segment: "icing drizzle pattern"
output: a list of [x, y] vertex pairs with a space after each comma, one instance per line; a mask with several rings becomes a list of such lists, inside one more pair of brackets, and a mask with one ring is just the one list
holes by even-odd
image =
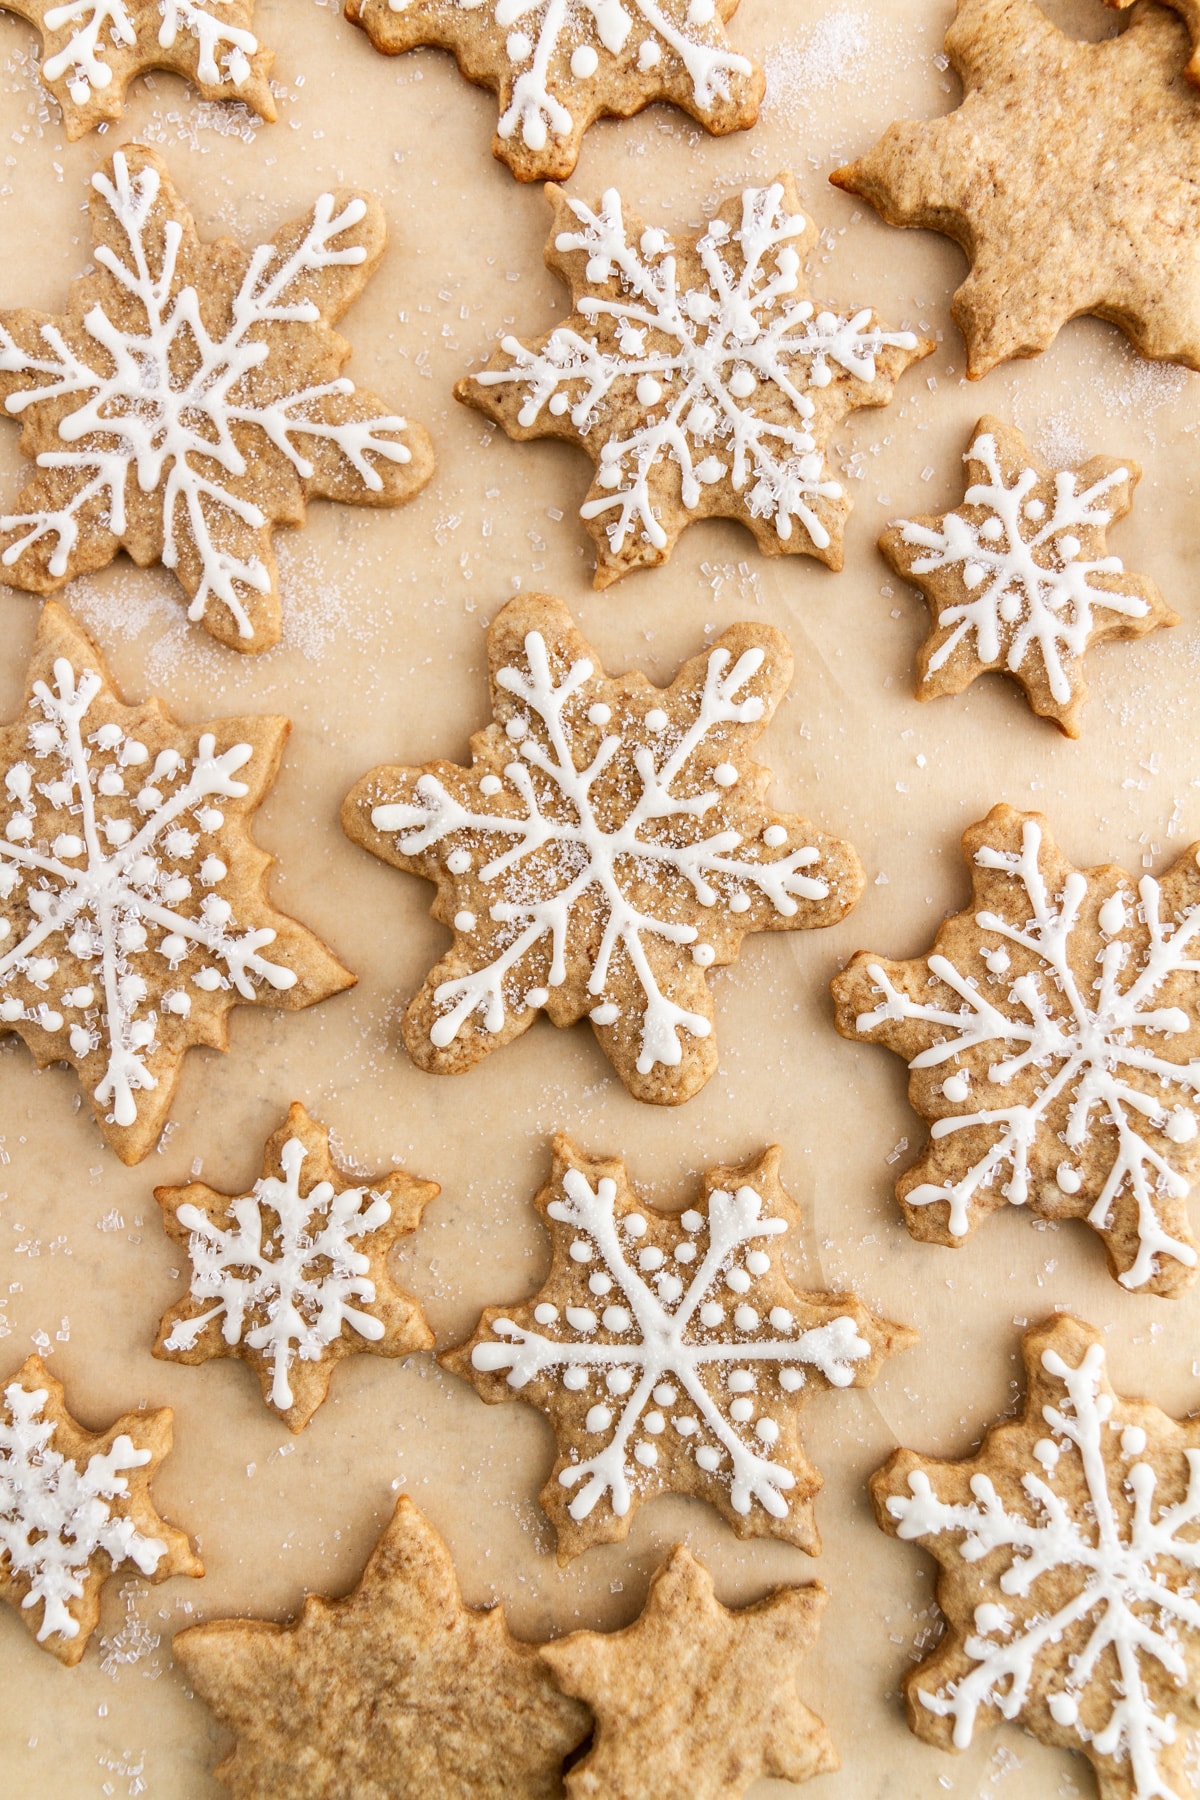
[[[61, 47], [43, 59], [43, 74], [49, 83], [66, 76], [70, 98], [79, 106], [85, 105], [94, 91], [109, 88], [114, 73], [105, 53], [109, 45], [130, 49], [138, 43], [138, 30], [124, 0], [68, 0], [45, 11], [42, 21], [48, 33], [69, 33]], [[252, 74], [250, 59], [260, 48], [255, 34], [224, 19], [219, 10], [231, 0], [158, 0], [159, 26], [157, 44], [169, 50], [181, 34], [195, 39], [198, 53], [197, 78], [204, 84], [228, 83], [235, 91], [244, 86]]]

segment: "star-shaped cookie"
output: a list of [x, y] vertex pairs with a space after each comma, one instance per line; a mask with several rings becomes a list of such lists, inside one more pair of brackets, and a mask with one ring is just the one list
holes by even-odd
[[543, 1646], [540, 1653], [564, 1691], [586, 1702], [595, 1715], [595, 1737], [587, 1755], [566, 1773], [567, 1800], [621, 1800], [652, 1795], [655, 1800], [737, 1800], [759, 1776], [799, 1783], [840, 1766], [824, 1723], [798, 1698], [795, 1665], [815, 1645], [827, 1595], [819, 1585], [777, 1589], [757, 1604], [730, 1611], [717, 1601], [711, 1576], [681, 1543], [654, 1574], [644, 1609], [635, 1624], [609, 1635], [584, 1630]]
[[430, 1800], [549, 1800], [561, 1793], [561, 1763], [588, 1731], [587, 1708], [561, 1693], [535, 1647], [512, 1638], [499, 1606], [480, 1612], [464, 1606], [446, 1546], [407, 1496], [401, 1497], [353, 1592], [336, 1601], [309, 1594], [298, 1617], [286, 1626], [250, 1619], [226, 1619], [191, 1628], [174, 1637], [173, 1652], [197, 1694], [236, 1736], [236, 1748], [216, 1771], [236, 1800], [330, 1800], [330, 1796], [428, 1796]]
[[251, 1364], [261, 1383], [264, 1400], [298, 1433], [327, 1396], [335, 1364], [355, 1352], [398, 1357], [433, 1346], [433, 1335], [417, 1301], [397, 1288], [386, 1266], [392, 1246], [415, 1229], [440, 1188], [399, 1171], [358, 1184], [332, 1162], [328, 1132], [297, 1102], [265, 1146], [262, 1175], [249, 1193], [230, 1197], [200, 1182], [154, 1189], [167, 1232], [186, 1252], [191, 1263], [190, 1292], [163, 1317], [154, 1355], [194, 1365], [217, 1357], [240, 1357]]
[[1119, 325], [1143, 355], [1200, 368], [1200, 291], [1192, 249], [1200, 231], [1200, 97], [1183, 77], [1189, 53], [1187, 30], [1178, 18], [1159, 4], [1141, 3], [1125, 33], [1099, 42], [1074, 41], [1049, 20], [1035, 0], [961, 0], [944, 45], [965, 89], [961, 106], [938, 121], [893, 124], [869, 155], [833, 174], [835, 184], [869, 200], [890, 224], [940, 230], [963, 246], [972, 270], [955, 294], [952, 311], [967, 340], [968, 374], [977, 379], [1005, 358], [1036, 355], [1075, 316], [1091, 313]]

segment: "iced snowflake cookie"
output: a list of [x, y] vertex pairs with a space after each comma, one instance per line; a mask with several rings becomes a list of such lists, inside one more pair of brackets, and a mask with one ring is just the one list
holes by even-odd
[[56, 602], [46, 602], [31, 663], [24, 716], [0, 730], [0, 1029], [21, 1035], [39, 1066], [65, 1061], [75, 1068], [103, 1135], [124, 1162], [137, 1162], [152, 1148], [166, 1119], [185, 1053], [194, 1044], [227, 1048], [229, 1011], [242, 1003], [299, 1009], [338, 993], [355, 981], [314, 934], [271, 907], [264, 888], [271, 859], [249, 835], [253, 814], [274, 780], [289, 724], [276, 716], [242, 717], [198, 728], [178, 726], [156, 699], [131, 707], [119, 702], [95, 645]]
[[638, 568], [662, 564], [689, 522], [715, 515], [740, 520], [766, 554], [808, 554], [838, 570], [849, 497], [824, 456], [828, 439], [854, 409], [887, 405], [901, 372], [935, 346], [911, 331], [888, 331], [868, 307], [835, 314], [805, 296], [801, 261], [815, 239], [816, 227], [800, 211], [794, 179], [786, 174], [766, 187], [748, 187], [725, 203], [701, 233], [678, 239], [625, 215], [619, 193], [606, 191], [597, 212], [555, 187], [547, 189], [555, 214], [545, 262], [570, 288], [574, 311], [545, 337], [531, 344], [507, 335], [485, 370], [458, 383], [456, 396], [492, 418], [515, 440], [552, 436], [580, 445], [598, 467], [580, 514], [596, 544], [598, 589]]
[[62, 1385], [33, 1354], [4, 1386], [0, 1400], [0, 1592], [41, 1646], [68, 1667], [78, 1664], [99, 1621], [101, 1588], [112, 1573], [130, 1569], [156, 1582], [178, 1575], [202, 1576], [204, 1571], [185, 1534], [160, 1518], [150, 1498], [149, 1484], [172, 1446], [172, 1410], [124, 1413], [104, 1432], [90, 1433], [68, 1411]]
[[609, 679], [562, 603], [548, 596], [521, 596], [502, 609], [490, 628], [488, 642], [494, 723], [472, 736], [470, 768], [437, 761], [422, 768], [379, 767], [349, 793], [342, 812], [346, 834], [382, 859], [438, 883], [433, 915], [453, 929], [455, 941], [405, 1012], [403, 1037], [414, 1062], [430, 1072], [458, 1073], [524, 1032], [543, 1009], [558, 1027], [586, 1018], [630, 1093], [643, 1100], [674, 1105], [696, 1093], [717, 1066], [709, 972], [734, 960], [746, 932], [826, 926], [843, 917], [862, 894], [862, 868], [852, 847], [764, 804], [770, 773], [747, 758], [791, 680], [791, 655], [780, 633], [761, 625], [737, 625], [682, 667], [669, 689], [654, 688], [640, 672]]
[[922, 1544], [940, 1564], [936, 1598], [949, 1626], [934, 1655], [904, 1675], [909, 1725], [918, 1738], [946, 1748], [965, 1749], [978, 1726], [1013, 1719], [1044, 1743], [1078, 1751], [1091, 1761], [1102, 1800], [1190, 1800], [1197, 1793], [1188, 1752], [1200, 1715], [1195, 1698], [1200, 1676], [1200, 1424], [1190, 1419], [1180, 1424], [1146, 1401], [1122, 1399], [1110, 1387], [1101, 1332], [1063, 1314], [1027, 1332], [1022, 1344], [1029, 1388], [1023, 1415], [990, 1428], [977, 1455], [960, 1462], [939, 1462], [900, 1449], [871, 1483], [878, 1523], [890, 1535]]
[[376, 506], [401, 504], [426, 484], [433, 466], [427, 435], [340, 374], [350, 349], [331, 327], [362, 290], [383, 253], [386, 227], [377, 201], [349, 191], [321, 195], [307, 218], [283, 226], [272, 239], [247, 252], [228, 240], [203, 244], [156, 153], [130, 145], [91, 179], [91, 223], [98, 269], [74, 282], [67, 312], [57, 318], [26, 310], [0, 314], [0, 393], [8, 414], [22, 419], [21, 447], [38, 467], [10, 514], [0, 514], [0, 576], [27, 591], [49, 593], [75, 575], [103, 567], [123, 548], [142, 567], [158, 561], [173, 571], [189, 597], [188, 615], [222, 642], [245, 652], [266, 649], [280, 637], [279, 598], [271, 539], [276, 525], [302, 523], [311, 496]]
[[751, 60], [730, 47], [724, 28], [739, 0], [346, 0], [346, 16], [364, 29], [377, 49], [390, 55], [427, 45], [451, 50], [465, 78], [498, 94], [501, 111], [492, 151], [519, 180], [566, 179], [574, 170], [587, 128], [600, 116], [630, 117], [655, 100], [671, 100], [716, 135], [753, 126], [764, 91], [764, 75]]
[[895, 123], [864, 158], [833, 173], [833, 183], [868, 200], [889, 224], [941, 231], [963, 246], [972, 270], [953, 298], [952, 313], [967, 339], [968, 375], [978, 379], [1005, 358], [1036, 355], [1076, 316], [1091, 313], [1119, 325], [1143, 355], [1200, 368], [1200, 288], [1195, 279], [1192, 246], [1200, 230], [1200, 95], [1181, 78], [1189, 57], [1188, 33], [1178, 18], [1158, 4], [1139, 8], [1124, 34], [1099, 42], [1080, 42], [1061, 32], [1034, 0], [960, 0], [944, 46], [964, 88], [964, 100], [950, 115], [924, 123]]
[[880, 548], [898, 574], [918, 585], [928, 602], [932, 629], [918, 655], [918, 699], [960, 693], [985, 671], [1002, 671], [1018, 681], [1035, 713], [1053, 720], [1068, 737], [1079, 736], [1079, 716], [1087, 691], [1081, 663], [1090, 645], [1109, 639], [1131, 639], [1179, 622], [1149, 578], [1127, 574], [1120, 559], [1107, 553], [1106, 527], [1129, 512], [1140, 468], [1099, 456], [1074, 469], [1050, 469], [1032, 457], [1019, 430], [986, 416], [979, 421], [964, 459], [968, 483], [962, 504], [946, 514], [897, 521], [879, 538]]
[[1197, 1254], [1184, 1203], [1200, 1164], [1200, 845], [1192, 845], [1159, 880], [1108, 865], [1081, 873], [1058, 850], [1045, 819], [1001, 804], [963, 834], [964, 857], [972, 871], [973, 904], [941, 925], [928, 955], [897, 964], [861, 951], [833, 982], [837, 1029], [846, 1037], [886, 1045], [910, 1064], [910, 1104], [930, 1125], [930, 1144], [895, 1189], [910, 1232], [924, 1241], [956, 1247], [990, 1213], [1012, 1203], [1048, 1219], [1084, 1218], [1102, 1238], [1112, 1274], [1127, 1288], [1175, 1296], [1195, 1281]]
[[254, 0], [3, 0], [3, 8], [31, 22], [42, 39], [40, 66], [41, 79], [61, 106], [67, 138], [74, 141], [99, 124], [120, 119], [128, 86], [138, 76], [152, 70], [166, 70], [189, 79], [207, 100], [240, 100], [268, 122], [277, 115], [268, 78], [275, 52], [263, 48], [250, 28]]
[[534, 1298], [511, 1307], [487, 1307], [471, 1340], [440, 1359], [491, 1404], [517, 1397], [549, 1415], [558, 1443], [557, 1463], [538, 1498], [557, 1529], [560, 1563], [593, 1545], [625, 1538], [637, 1506], [663, 1492], [683, 1492], [711, 1502], [741, 1537], [773, 1535], [814, 1554], [820, 1546], [812, 1501], [823, 1482], [801, 1445], [799, 1411], [813, 1390], [871, 1385], [887, 1357], [915, 1342], [915, 1333], [874, 1316], [854, 1295], [796, 1291], [781, 1264], [779, 1239], [799, 1226], [799, 1212], [779, 1182], [780, 1150], [771, 1147], [750, 1164], [707, 1170], [701, 1201], [675, 1216], [646, 1206], [629, 1183], [623, 1162], [588, 1157], [563, 1136], [555, 1139], [551, 1179], [535, 1200], [552, 1236], [552, 1269]]
[[464, 1606], [446, 1545], [407, 1497], [401, 1497], [353, 1592], [336, 1601], [309, 1594], [298, 1617], [286, 1626], [252, 1619], [224, 1619], [189, 1629], [174, 1637], [173, 1652], [192, 1687], [236, 1738], [236, 1748], [215, 1772], [237, 1800], [328, 1800], [334, 1795], [426, 1795], [434, 1800], [552, 1800], [561, 1793], [561, 1763], [588, 1732], [588, 1709], [561, 1693], [536, 1648], [509, 1635], [500, 1606], [479, 1612]]
[[190, 1290], [163, 1318], [154, 1355], [194, 1365], [218, 1357], [240, 1357], [254, 1366], [266, 1402], [297, 1433], [327, 1397], [334, 1366], [345, 1356], [362, 1352], [395, 1357], [433, 1347], [433, 1335], [417, 1301], [396, 1287], [386, 1267], [391, 1248], [414, 1229], [440, 1188], [399, 1171], [358, 1185], [331, 1161], [328, 1132], [297, 1103], [265, 1146], [262, 1175], [249, 1194], [229, 1196], [201, 1183], [154, 1189], [168, 1234], [183, 1247], [191, 1263]]

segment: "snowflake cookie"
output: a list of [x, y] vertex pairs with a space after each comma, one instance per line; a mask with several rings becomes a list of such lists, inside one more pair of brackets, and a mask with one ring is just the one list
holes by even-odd
[[227, 1048], [229, 1011], [241, 1002], [299, 1009], [352, 986], [353, 978], [312, 932], [273, 909], [265, 895], [270, 860], [249, 835], [252, 815], [273, 781], [289, 726], [285, 719], [263, 716], [223, 720], [207, 728], [179, 727], [156, 699], [131, 708], [119, 702], [95, 645], [56, 602], [46, 602], [30, 668], [25, 716], [0, 730], [0, 1031], [20, 1034], [39, 1066], [66, 1061], [76, 1069], [102, 1133], [125, 1163], [145, 1157], [162, 1130], [187, 1048], [199, 1044]]
[[391, 1248], [418, 1226], [424, 1209], [439, 1193], [437, 1184], [419, 1181], [401, 1171], [358, 1185], [331, 1161], [328, 1132], [297, 1102], [265, 1146], [262, 1175], [247, 1195], [227, 1196], [200, 1182], [154, 1189], [168, 1234], [185, 1249], [191, 1264], [190, 1292], [163, 1317], [154, 1355], [192, 1365], [229, 1355], [249, 1361], [257, 1372], [265, 1402], [299, 1433], [326, 1398], [335, 1363], [358, 1351], [394, 1357], [433, 1347], [433, 1335], [417, 1301], [396, 1287], [386, 1267]]
[[870, 1386], [887, 1357], [915, 1342], [915, 1333], [873, 1315], [854, 1295], [796, 1291], [785, 1272], [776, 1240], [799, 1228], [799, 1212], [779, 1182], [780, 1149], [772, 1146], [747, 1165], [707, 1170], [701, 1202], [675, 1216], [647, 1207], [630, 1185], [623, 1162], [588, 1157], [562, 1135], [555, 1139], [551, 1180], [535, 1199], [553, 1238], [552, 1268], [535, 1297], [513, 1307], [487, 1307], [471, 1340], [440, 1359], [493, 1403], [517, 1397], [548, 1414], [558, 1442], [557, 1462], [539, 1498], [557, 1530], [560, 1563], [593, 1545], [625, 1538], [637, 1506], [663, 1492], [683, 1492], [711, 1502], [742, 1538], [771, 1534], [814, 1554], [820, 1546], [812, 1501], [823, 1482], [801, 1445], [798, 1411], [814, 1389]]
[[427, 45], [451, 50], [465, 78], [498, 94], [501, 111], [492, 151], [521, 181], [567, 178], [574, 170], [587, 128], [601, 116], [629, 117], [654, 101], [669, 100], [683, 109], [714, 135], [753, 126], [764, 93], [764, 75], [751, 60], [730, 47], [724, 28], [739, 0], [346, 0], [346, 17], [363, 27], [377, 50], [390, 55]]
[[[1188, 81], [1200, 87], [1200, 0], [1164, 0], [1166, 4], [1179, 14], [1187, 27], [1192, 47], [1191, 58], [1183, 69]], [[1125, 10], [1134, 4], [1134, 0], [1105, 0], [1106, 4], [1117, 10]]]
[[1059, 851], [1044, 817], [999, 805], [965, 832], [962, 845], [973, 879], [972, 905], [943, 923], [927, 956], [895, 963], [861, 951], [833, 982], [837, 1029], [846, 1037], [883, 1044], [908, 1060], [911, 1106], [931, 1125], [929, 1147], [897, 1184], [897, 1195], [914, 1238], [959, 1246], [987, 1214], [1013, 1203], [1045, 1219], [1084, 1218], [1102, 1237], [1112, 1274], [1127, 1288], [1175, 1296], [1196, 1279], [1197, 1250], [1184, 1203], [1200, 1163], [1200, 844], [1188, 849], [1161, 879], [1132, 877], [1111, 864], [1081, 873]]
[[175, 1575], [203, 1576], [203, 1568], [183, 1532], [167, 1524], [156, 1512], [149, 1494], [150, 1482], [172, 1445], [172, 1410], [124, 1413], [106, 1432], [89, 1433], [68, 1412], [63, 1386], [33, 1354], [4, 1387], [0, 1404], [0, 1596], [9, 1602], [38, 1643], [68, 1667], [78, 1664], [99, 1621], [101, 1588], [112, 1573], [127, 1567], [156, 1582]]
[[67, 138], [75, 141], [97, 125], [121, 118], [128, 84], [147, 71], [164, 69], [187, 78], [207, 100], [239, 99], [268, 122], [277, 117], [268, 77], [275, 53], [262, 47], [250, 28], [254, 0], [2, 0], [3, 8], [29, 21], [41, 33], [41, 78], [61, 106]]
[[620, 195], [610, 188], [595, 211], [552, 185], [547, 191], [555, 214], [545, 262], [571, 289], [573, 312], [532, 345], [507, 335], [485, 370], [458, 383], [456, 396], [493, 419], [513, 438], [559, 437], [584, 448], [598, 467], [581, 512], [597, 548], [596, 587], [604, 587], [635, 569], [664, 563], [685, 526], [716, 515], [743, 522], [766, 554], [808, 554], [838, 570], [850, 500], [824, 456], [830, 436], [853, 410], [889, 404], [901, 372], [935, 346], [911, 331], [888, 331], [868, 307], [835, 314], [805, 296], [801, 261], [816, 238], [816, 227], [801, 213], [794, 179], [784, 174], [766, 187], [748, 187], [728, 200], [701, 232], [677, 240], [624, 214]]
[[988, 670], [1004, 671], [1018, 681], [1036, 714], [1052, 719], [1069, 738], [1079, 736], [1079, 716], [1087, 691], [1081, 663], [1090, 645], [1111, 638], [1135, 638], [1178, 621], [1150, 579], [1126, 573], [1120, 559], [1106, 553], [1106, 526], [1129, 512], [1140, 468], [1097, 456], [1075, 469], [1051, 469], [1033, 459], [1020, 432], [986, 415], [978, 422], [965, 457], [968, 483], [962, 504], [950, 512], [894, 522], [880, 538], [880, 548], [898, 574], [918, 584], [928, 603], [933, 627], [918, 656], [918, 699], [960, 693]]
[[443, 1800], [553, 1800], [561, 1794], [562, 1761], [588, 1733], [588, 1709], [562, 1693], [533, 1645], [518, 1642], [508, 1633], [501, 1606], [478, 1612], [464, 1606], [446, 1546], [410, 1500], [402, 1496], [352, 1593], [335, 1601], [309, 1593], [297, 1618], [287, 1625], [242, 1618], [220, 1620], [188, 1629], [174, 1638], [173, 1652], [192, 1687], [236, 1738], [235, 1750], [215, 1771], [236, 1800], [330, 1800], [330, 1796], [426, 1796]]
[[963, 86], [965, 96], [955, 112], [925, 123], [894, 123], [867, 156], [833, 174], [834, 184], [868, 200], [891, 225], [937, 230], [960, 243], [972, 266], [951, 307], [967, 341], [968, 375], [978, 379], [1005, 358], [1037, 355], [1076, 316], [1090, 313], [1118, 325], [1143, 355], [1200, 368], [1200, 285], [1195, 281], [1193, 246], [1200, 231], [1200, 96], [1182, 77], [1189, 58], [1188, 32], [1163, 5], [1139, 6], [1126, 32], [1099, 42], [1077, 41], [1055, 26], [1035, 0], [960, 0], [944, 46]]
[[1190, 1800], [1198, 1792], [1186, 1766], [1190, 1737], [1200, 1723], [1196, 1696], [1200, 1675], [1200, 1424], [1177, 1422], [1146, 1401], [1120, 1399], [1109, 1384], [1102, 1333], [1067, 1314], [1029, 1330], [1022, 1343], [1029, 1390], [1021, 1417], [990, 1427], [978, 1454], [961, 1462], [940, 1462], [899, 1450], [871, 1481], [877, 1521], [891, 1535], [923, 1545], [941, 1565], [936, 1596], [949, 1628], [934, 1654], [904, 1676], [909, 1726], [920, 1739], [948, 1749], [968, 1746], [977, 1724], [1015, 1719], [1043, 1743], [1078, 1750], [1093, 1764], [1102, 1800]]
[[717, 1065], [709, 971], [733, 961], [748, 931], [822, 927], [843, 918], [861, 895], [864, 875], [852, 847], [764, 804], [770, 773], [747, 758], [791, 680], [791, 657], [782, 635], [768, 626], [736, 625], [682, 667], [669, 689], [656, 689], [638, 672], [610, 679], [559, 600], [522, 595], [503, 608], [488, 633], [494, 723], [472, 737], [470, 768], [438, 761], [421, 768], [379, 767], [354, 786], [342, 809], [346, 834], [382, 859], [438, 883], [433, 915], [454, 929], [454, 942], [407, 1009], [402, 1031], [417, 1066], [436, 1073], [458, 1073], [525, 1031], [543, 1009], [558, 1027], [587, 1018], [622, 1080], [638, 1099], [674, 1105], [698, 1091]]
[[278, 586], [270, 539], [277, 524], [301, 524], [310, 496], [383, 507], [411, 499], [433, 472], [427, 436], [340, 374], [350, 349], [331, 327], [361, 291], [384, 251], [383, 209], [372, 198], [347, 191], [321, 195], [309, 215], [247, 252], [227, 240], [202, 244], [156, 153], [130, 145], [92, 178], [91, 215], [97, 270], [73, 283], [68, 311], [58, 318], [26, 310], [0, 314], [0, 395], [9, 414], [23, 418], [21, 447], [39, 469], [0, 524], [0, 575], [20, 587], [42, 594], [112, 561], [122, 547], [142, 566], [158, 561], [172, 569], [191, 600], [187, 614], [222, 642], [245, 652], [267, 649], [280, 635]]

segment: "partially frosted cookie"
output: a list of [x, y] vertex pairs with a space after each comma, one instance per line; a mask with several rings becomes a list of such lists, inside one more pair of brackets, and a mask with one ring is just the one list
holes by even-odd
[[676, 238], [625, 213], [620, 194], [610, 188], [595, 211], [553, 185], [547, 191], [555, 214], [545, 262], [570, 287], [573, 310], [564, 322], [531, 344], [506, 335], [485, 370], [458, 383], [456, 396], [497, 421], [512, 438], [558, 437], [581, 446], [596, 464], [596, 474], [581, 511], [597, 549], [596, 587], [603, 587], [638, 568], [663, 564], [688, 523], [716, 515], [739, 520], [766, 554], [808, 554], [838, 570], [850, 497], [825, 456], [830, 437], [852, 411], [889, 404], [899, 375], [935, 346], [910, 330], [889, 330], [867, 306], [835, 312], [808, 298], [801, 266], [817, 229], [801, 211], [794, 178], [784, 174], [765, 187], [748, 187], [725, 202], [701, 232]]
[[749, 755], [787, 688], [792, 664], [786, 641], [770, 626], [738, 624], [681, 668], [670, 688], [658, 689], [638, 672], [609, 678], [560, 601], [537, 595], [514, 599], [498, 614], [487, 635], [494, 723], [473, 735], [470, 766], [378, 767], [357, 783], [342, 806], [346, 834], [382, 859], [437, 883], [433, 915], [453, 930], [454, 942], [406, 1010], [403, 1039], [417, 1066], [436, 1073], [459, 1073], [528, 1029], [542, 1010], [560, 1027], [587, 1018], [622, 1080], [638, 1099], [675, 1105], [699, 1090], [717, 1065], [709, 973], [733, 961], [747, 932], [822, 927], [842, 918], [862, 894], [862, 868], [851, 846], [765, 804], [770, 773]]
[[67, 1666], [78, 1664], [99, 1621], [101, 1589], [111, 1574], [130, 1569], [156, 1582], [175, 1575], [201, 1576], [204, 1571], [185, 1534], [162, 1520], [151, 1501], [148, 1485], [173, 1444], [171, 1409], [123, 1414], [105, 1432], [88, 1432], [68, 1412], [63, 1386], [33, 1354], [4, 1386], [0, 1400], [0, 1592], [41, 1646]]

